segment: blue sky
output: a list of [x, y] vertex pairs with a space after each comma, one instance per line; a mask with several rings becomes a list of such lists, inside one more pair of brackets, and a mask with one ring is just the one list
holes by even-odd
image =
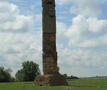
[[[106, 12], [107, 4], [107, 0], [56, 0], [56, 5], [57, 27], [57, 42], [58, 60], [58, 64], [60, 68], [60, 72], [63, 74], [66, 73], [69, 75], [75, 75], [81, 77], [90, 76], [103, 75], [107, 75], [106, 69], [107, 67], [107, 39], [106, 41], [107, 35], [107, 10]], [[21, 63], [24, 61], [28, 60], [32, 60], [40, 65], [40, 67], [42, 72], [42, 10], [41, 1], [33, 0], [0, 0], [0, 46], [1, 44], [0, 51], [0, 66], [3, 66], [7, 68], [11, 68], [13, 70], [12, 74], [14, 75], [17, 70], [21, 68]]]
[[102, 11], [102, 16], [99, 18], [107, 19], [107, 12], [106, 11], [107, 3], [103, 3], [102, 7], [101, 5]]

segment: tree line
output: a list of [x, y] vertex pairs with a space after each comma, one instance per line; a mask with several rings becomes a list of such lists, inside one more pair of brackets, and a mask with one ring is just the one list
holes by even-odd
[[16, 72], [15, 77], [16, 78], [12, 77], [11, 72], [13, 70], [9, 69], [5, 69], [4, 67], [0, 67], [0, 82], [7, 82], [20, 81], [33, 81], [37, 75], [40, 75], [40, 72], [39, 65], [32, 61], [27, 61], [22, 63], [22, 68]]
[[[39, 65], [32, 61], [26, 61], [22, 63], [22, 68], [16, 72], [15, 77], [12, 77], [11, 72], [13, 71], [10, 69], [5, 69], [4, 67], [0, 67], [0, 82], [6, 82], [21, 81], [33, 81], [34, 80], [36, 76], [42, 74], [40, 72]], [[67, 76], [67, 74], [64, 74], [65, 78], [69, 80], [70, 79], [80, 79], [78, 77], [74, 76], [70, 75], [72, 76]]]

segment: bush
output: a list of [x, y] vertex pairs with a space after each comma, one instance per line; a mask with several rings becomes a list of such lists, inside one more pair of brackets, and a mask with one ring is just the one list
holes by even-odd
[[16, 80], [19, 81], [33, 81], [38, 74], [39, 76], [40, 72], [39, 65], [35, 63], [32, 61], [25, 61], [27, 62], [23, 62], [22, 65], [22, 69], [18, 70], [15, 76], [16, 76]]
[[14, 81], [14, 79], [11, 75], [10, 73], [10, 69], [4, 69], [4, 67], [0, 67], [0, 82], [9, 82]]
[[80, 79], [76, 76], [72, 76], [74, 75], [69, 76], [66, 74], [62, 75], [67, 79], [69, 80], [70, 79]]
[[80, 79], [76, 76], [70, 75], [72, 76], [68, 76], [67, 79]]

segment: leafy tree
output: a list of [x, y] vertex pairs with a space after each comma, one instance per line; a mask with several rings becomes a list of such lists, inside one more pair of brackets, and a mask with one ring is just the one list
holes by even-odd
[[16, 76], [16, 81], [25, 81], [23, 79], [24, 77], [22, 68], [21, 70], [18, 70], [15, 76]]
[[68, 77], [67, 74], [62, 75], [66, 78]]
[[19, 72], [16, 73], [16, 80], [21, 81], [33, 81], [36, 76], [40, 74], [40, 72], [39, 65], [35, 63], [32, 61], [25, 61], [27, 62], [23, 62], [22, 65], [22, 69], [17, 71]]
[[0, 82], [9, 82], [14, 81], [14, 79], [11, 75], [10, 73], [11, 69], [4, 69], [4, 67], [0, 67]]

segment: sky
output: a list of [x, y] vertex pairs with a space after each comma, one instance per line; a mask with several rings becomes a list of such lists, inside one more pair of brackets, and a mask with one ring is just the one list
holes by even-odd
[[[99, 76], [107, 76], [107, 23], [107, 0], [56, 0], [56, 10], [57, 38], [57, 43], [58, 61], [58, 65], [60, 68], [60, 73], [65, 74], [72, 75], [80, 77]], [[39, 66], [42, 73], [42, 9], [41, 0], [0, 0], [0, 66], [4, 66], [6, 68], [10, 68], [13, 70], [12, 75], [15, 75], [16, 71], [20, 69], [21, 67], [21, 63], [28, 60], [36, 62]]]

